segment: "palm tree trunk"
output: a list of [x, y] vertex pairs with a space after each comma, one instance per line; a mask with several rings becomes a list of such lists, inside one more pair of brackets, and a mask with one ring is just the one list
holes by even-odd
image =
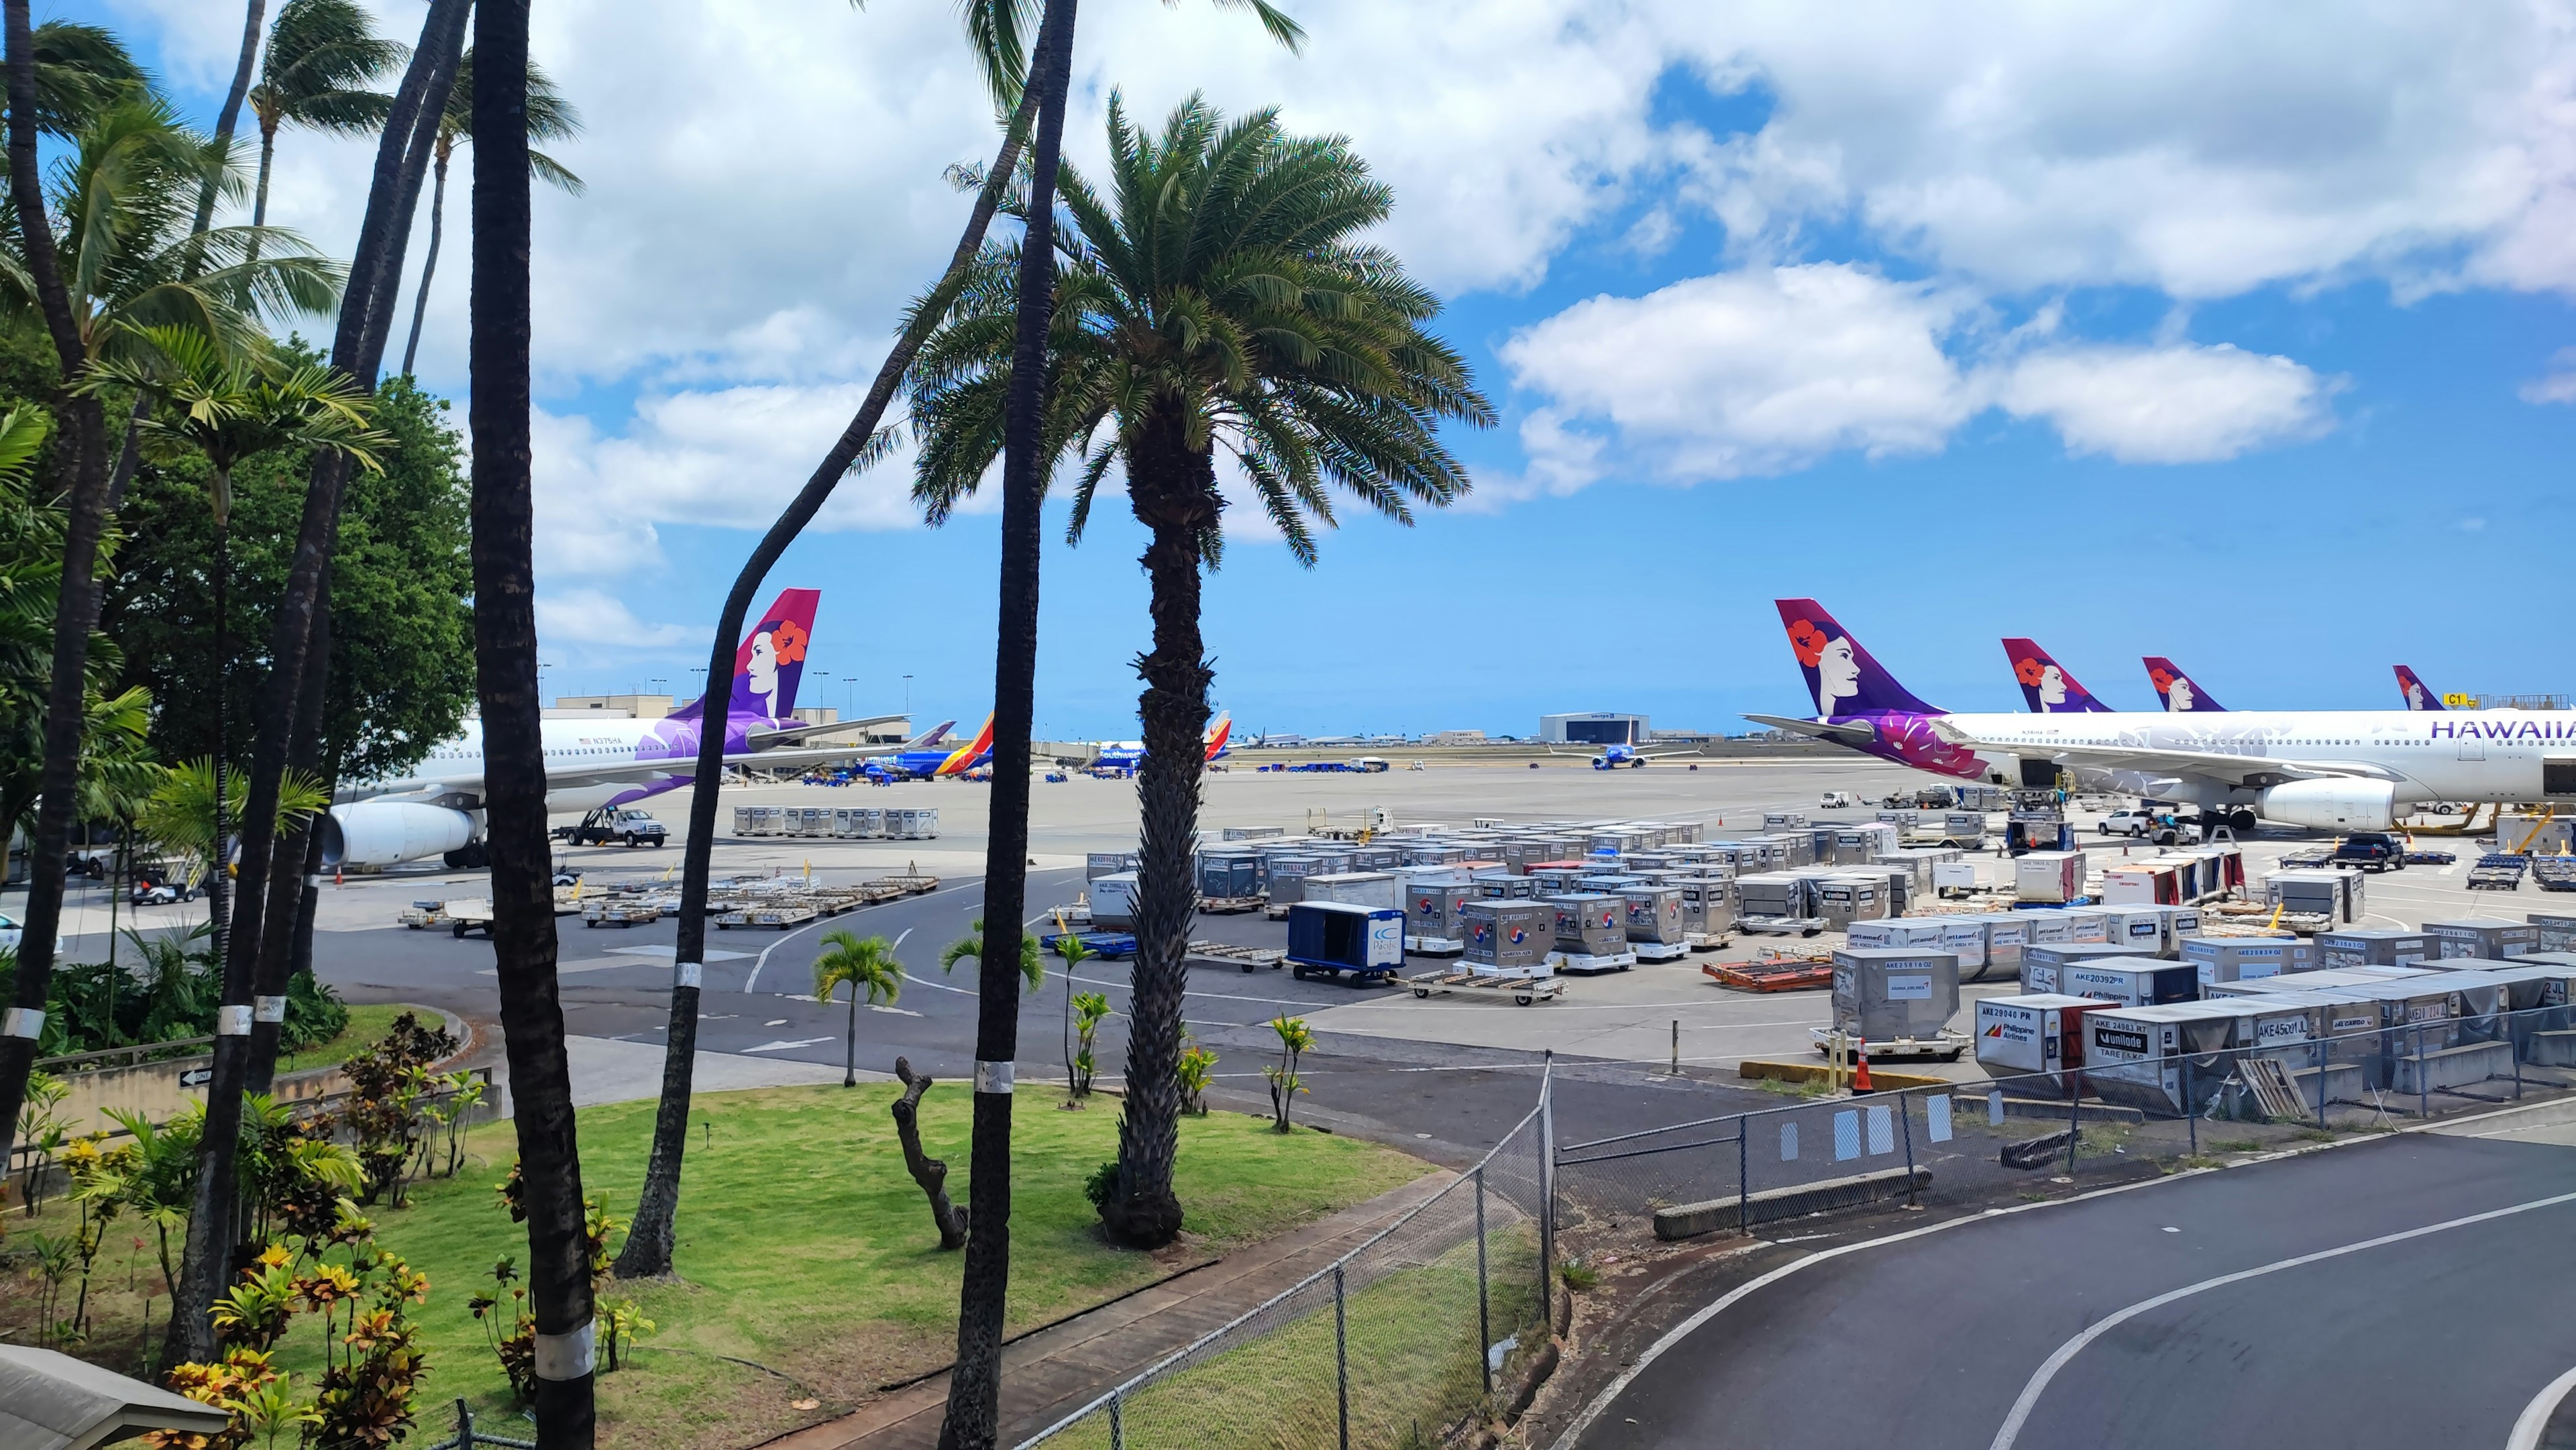
[[707, 695], [703, 698], [688, 831], [684, 840], [683, 889], [675, 947], [675, 973], [654, 1137], [632, 1227], [613, 1268], [618, 1279], [665, 1276], [671, 1271], [680, 1180], [686, 1146], [705, 934], [705, 908], [730, 712], [729, 678], [747, 611], [771, 568], [817, 513], [874, 435], [916, 353], [945, 315], [967, 275], [1017, 164], [1035, 109], [1034, 90], [1024, 94], [945, 274], [882, 364], [869, 393], [843, 433], [747, 559], [727, 596], [710, 647]]
[[[210, 1312], [229, 1278], [233, 1255], [239, 1137], [251, 1016], [248, 962], [237, 968], [227, 951], [228, 911], [227, 801], [229, 635], [227, 618], [229, 558], [228, 519], [219, 512], [214, 528], [212, 575], [214, 656], [216, 671], [213, 840], [209, 903], [214, 952], [222, 970], [213, 1060], [200, 1145], [200, 1166], [165, 1353], [169, 1363], [212, 1361], [218, 1349]], [[216, 488], [219, 501], [228, 489], [227, 469], [216, 470]]]
[[855, 1038], [856, 1018], [859, 1002], [859, 985], [854, 981], [850, 984], [851, 998], [845, 1042], [845, 1088], [855, 1088]]
[[[319, 833], [309, 819], [288, 832], [277, 847], [268, 889], [268, 902], [253, 987], [254, 1008], [246, 1087], [253, 1094], [266, 1094], [273, 1088], [286, 1002], [298, 941], [309, 942], [309, 921], [299, 921], [300, 907], [308, 895], [318, 894], [314, 875], [319, 869]], [[330, 578], [326, 571], [317, 599], [306, 657], [313, 663], [304, 672], [288, 769], [311, 774], [319, 764], [330, 647]]]
[[107, 450], [104, 408], [97, 396], [71, 394], [86, 366], [85, 351], [61, 274], [43, 190], [35, 122], [35, 77], [29, 0], [5, 0], [9, 181], [28, 271], [64, 383], [52, 404], [68, 438], [55, 466], [69, 482], [64, 494], [67, 519], [44, 728], [37, 821], [30, 845], [31, 874], [13, 1003], [0, 1018], [0, 1164], [8, 1163], [47, 999], [66, 878], [64, 858], [74, 811], [83, 728], [89, 637], [98, 615], [96, 560], [106, 522]]
[[272, 172], [274, 141], [277, 126], [263, 114], [260, 119], [260, 157], [256, 179], [252, 232], [248, 243], [247, 262], [256, 263], [259, 255], [261, 230], [265, 225], [265, 215]]
[[437, 148], [433, 165], [434, 179], [430, 212], [430, 233], [423, 273], [416, 290], [415, 305], [401, 371], [402, 376], [413, 376], [417, 348], [422, 332], [426, 306], [437, 265], [443, 234], [443, 201], [451, 154], [449, 146], [443, 142]]
[[486, 794], [495, 953], [527, 1212], [531, 1306], [535, 1322], [536, 1441], [549, 1450], [579, 1450], [595, 1441], [593, 1303], [581, 1175], [558, 986], [533, 598], [531, 471], [530, 175], [526, 129], [528, 0], [480, 0], [475, 9], [475, 45], [485, 64], [476, 73], [472, 106], [479, 146], [472, 190], [471, 338], [472, 542], [479, 694], [487, 754]]
[[[234, 135], [242, 105], [251, 81], [260, 46], [266, 0], [248, 0], [245, 25], [235, 73], [218, 115], [215, 137], [218, 143], [228, 143]], [[210, 227], [217, 189], [211, 180], [201, 187], [193, 233], [202, 234]]]
[[1156, 1249], [1178, 1236], [1183, 1214], [1174, 1187], [1182, 1094], [1178, 1074], [1187, 973], [1185, 950], [1197, 900], [1193, 866], [1209, 680], [1200, 627], [1201, 537], [1218, 525], [1221, 508], [1209, 459], [1188, 447], [1179, 415], [1156, 418], [1130, 455], [1132, 510], [1152, 531], [1142, 562], [1151, 584], [1152, 650], [1139, 661], [1141, 727], [1146, 751], [1138, 773], [1142, 828], [1137, 893], [1137, 937], [1124, 1106], [1121, 1118], [1118, 1191], [1101, 1206], [1104, 1225], [1115, 1241]]
[[1026, 89], [1038, 104], [1017, 299], [1016, 334], [1006, 418], [991, 760], [993, 777], [984, 893], [969, 1195], [969, 1234], [962, 1274], [957, 1351], [939, 1450], [988, 1450], [997, 1442], [1002, 1336], [1009, 1274], [1012, 1116], [1023, 922], [1044, 496], [1048, 461], [1041, 454], [1048, 333], [1053, 314], [1055, 193], [1077, 9], [1076, 0], [1047, 0]]

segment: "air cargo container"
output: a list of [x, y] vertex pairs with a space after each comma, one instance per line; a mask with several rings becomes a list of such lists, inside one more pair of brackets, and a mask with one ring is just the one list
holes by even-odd
[[1921, 948], [1941, 951], [1944, 924], [1949, 919], [1924, 917], [1920, 918], [1895, 918], [1855, 921], [1849, 924], [1846, 944], [1855, 949]]
[[1284, 834], [1284, 828], [1276, 826], [1259, 827], [1224, 827], [1221, 833], [1221, 839], [1230, 842], [1278, 838]]
[[1270, 905], [1275, 908], [1294, 904], [1305, 899], [1305, 885], [1310, 876], [1324, 874], [1322, 858], [1310, 855], [1280, 855], [1268, 858], [1265, 870], [1265, 887]]
[[2257, 994], [2284, 991], [2339, 990], [2347, 988], [2375, 988], [2390, 982], [2411, 979], [2435, 974], [2431, 969], [2420, 967], [2364, 967], [2295, 971], [2281, 978], [2242, 979], [2234, 982], [2212, 982], [2203, 984], [2204, 995], [2210, 997]]
[[2229, 1076], [2240, 1013], [2233, 1002], [2194, 1002], [2141, 1006], [2112, 1006], [2084, 1016], [2083, 1083], [2105, 1101], [2162, 1116], [2197, 1114], [2212, 1102]]
[[2164, 916], [2153, 906], [2121, 906], [2106, 905], [2084, 909], [2103, 920], [2105, 944], [2131, 946], [2149, 955], [2161, 956], [2169, 955]]
[[2106, 866], [2102, 897], [2105, 904], [2118, 906], [2133, 905], [2178, 904], [2184, 900], [2179, 868], [2151, 862], [2127, 862]]
[[2529, 913], [2525, 920], [2535, 928], [2536, 950], [2546, 952], [2576, 951], [2576, 914], [2560, 913]]
[[2062, 964], [2054, 990], [2066, 995], [2098, 998], [2127, 1005], [2156, 1005], [2170, 1002], [2198, 1000], [2200, 995], [2195, 965], [2143, 957], [2090, 957]]
[[2065, 973], [2069, 968], [2091, 963], [2116, 961], [2151, 962], [2156, 959], [2134, 949], [2102, 943], [2035, 943], [2025, 949], [2020, 970], [2020, 981], [2024, 992], [2082, 995], [2068, 987]]
[[1480, 897], [1525, 900], [1533, 899], [1533, 885], [1528, 877], [1505, 870], [1478, 872], [1470, 879]]
[[1723, 945], [1723, 939], [1733, 932], [1736, 922], [1733, 878], [1703, 876], [1696, 878], [1686, 878], [1678, 883], [1681, 892], [1685, 934], [1701, 938], [1700, 945], [1709, 946]]
[[2355, 924], [2364, 913], [2364, 874], [2356, 870], [2292, 870], [2272, 872], [2264, 878], [2267, 904], [2278, 906], [2284, 911], [2326, 916], [2331, 923]]
[[1107, 875], [1123, 872], [1133, 872], [1140, 865], [1140, 853], [1133, 851], [1117, 852], [1091, 852], [1086, 854], [1085, 867], [1086, 883]]
[[1335, 902], [1380, 910], [1401, 911], [1403, 907], [1400, 887], [1396, 877], [1386, 872], [1351, 872], [1306, 877], [1303, 900], [1310, 902]]
[[2554, 1025], [2541, 1020], [2537, 1009], [2553, 1005], [2546, 1000], [2551, 982], [2559, 978], [2559, 969], [2546, 965], [2475, 958], [2446, 959], [2435, 983], [2453, 986], [2459, 993], [2460, 1034], [2462, 1042], [2512, 1040], [2518, 1048], [2536, 1031]]
[[1136, 871], [1126, 871], [1103, 876], [1090, 882], [1087, 889], [1093, 926], [1104, 930], [1129, 931], [1135, 926]]
[[1550, 977], [1550, 958], [1554, 942], [1554, 908], [1545, 902], [1502, 898], [1481, 898], [1467, 903], [1460, 911], [1465, 967], [1477, 975], [1519, 978]]
[[[1881, 949], [1843, 949], [1833, 952], [1832, 1028], [1861, 1038], [1872, 1050], [1931, 1051], [1954, 1059], [1970, 1045], [1965, 1036], [1945, 1030], [1959, 1009], [1957, 958], [1946, 953], [1912, 948]], [[1824, 1047], [1827, 1034], [1821, 1028], [1810, 1033]]]
[[2035, 910], [2016, 913], [2029, 920], [2029, 940], [2032, 945], [2108, 945], [2107, 921], [2101, 916], [2089, 910], [2079, 908], [2068, 910]]
[[1408, 949], [1429, 952], [1457, 950], [1464, 940], [1463, 914], [1466, 904], [1482, 899], [1474, 883], [1416, 881], [1408, 889], [1406, 898]]
[[884, 810], [876, 808], [839, 807], [833, 809], [833, 831], [836, 836], [858, 839], [882, 838], [884, 834]]
[[2490, 916], [2424, 922], [2423, 934], [2434, 939], [2438, 958], [2471, 957], [2501, 960], [2540, 950], [2538, 926]]
[[2065, 905], [2083, 898], [2085, 882], [2085, 855], [2079, 851], [2035, 851], [2019, 857], [2014, 863], [2016, 900], [2027, 902]]
[[1766, 812], [1763, 817], [1763, 831], [1776, 832], [1806, 829], [1810, 823], [1807, 815], [1800, 811]]
[[2406, 966], [2439, 956], [2432, 937], [2425, 932], [2382, 929], [2348, 929], [2317, 932], [2314, 938], [2318, 967], [2332, 969], [2365, 966]]
[[1287, 958], [1297, 979], [1315, 974], [1350, 977], [1361, 982], [1380, 980], [1399, 972], [1404, 964], [1404, 913], [1394, 909], [1309, 900], [1297, 903], [1289, 909]]
[[1202, 897], [1219, 900], [1250, 898], [1258, 894], [1258, 861], [1254, 857], [1237, 854], [1222, 855], [1211, 853], [1201, 857], [1198, 864], [1199, 890]]
[[1809, 909], [1808, 880], [1783, 872], [1767, 872], [1739, 876], [1735, 883], [1740, 918], [1772, 917], [1805, 918], [1815, 914]]
[[2181, 941], [2202, 931], [2205, 919], [2200, 907], [2187, 905], [2161, 905], [2153, 908], [2162, 922], [2163, 955], [2170, 957], [2178, 955]]
[[2293, 949], [2298, 944], [2295, 938], [2190, 936], [2181, 939], [2179, 959], [2192, 965], [2205, 996], [2211, 984], [2265, 980], [2292, 971]]
[[1821, 878], [1815, 886], [1817, 915], [1823, 917], [1829, 929], [1842, 929], [1855, 922], [1883, 918], [1888, 914], [1887, 895], [1888, 885], [1884, 877], [1853, 873]]
[[2067, 1085], [2062, 1069], [2083, 1066], [2084, 1015], [2115, 1005], [2104, 1001], [2057, 994], [2031, 994], [1978, 999], [1974, 1028], [1976, 1061], [1991, 1077], [2029, 1077], [2028, 1089], [2063, 1094]]
[[1622, 899], [1599, 893], [1571, 893], [1544, 898], [1553, 911], [1555, 942], [1561, 970], [1623, 969], [1636, 959], [1628, 949], [1624, 920], [1625, 905]]
[[[1671, 958], [1681, 955], [1687, 948], [1682, 889], [1673, 886], [1632, 887], [1617, 893], [1624, 904], [1626, 938], [1642, 958]], [[1668, 949], [1648, 952], [1648, 947]]]

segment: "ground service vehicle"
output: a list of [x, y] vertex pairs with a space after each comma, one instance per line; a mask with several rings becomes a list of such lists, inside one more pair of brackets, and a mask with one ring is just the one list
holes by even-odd
[[2375, 832], [2356, 832], [2339, 842], [2331, 853], [2330, 862], [2339, 865], [2354, 865], [2370, 871], [2403, 870], [2406, 863], [2406, 848], [2402, 841], [2387, 833]]
[[648, 812], [636, 807], [601, 807], [588, 813], [578, 825], [556, 829], [555, 835], [573, 845], [621, 843], [629, 847], [648, 846], [659, 848], [667, 842], [668, 829]]
[[2125, 808], [2113, 812], [2098, 825], [2098, 834], [2144, 838], [2153, 834], [2157, 824], [2157, 813], [2143, 808]]

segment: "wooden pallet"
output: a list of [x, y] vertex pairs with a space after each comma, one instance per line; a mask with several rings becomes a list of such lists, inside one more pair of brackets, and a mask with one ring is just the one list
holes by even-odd
[[1223, 898], [1201, 897], [1197, 909], [1204, 914], [1241, 914], [1260, 909], [1264, 903], [1260, 896]]
[[1237, 966], [1246, 974], [1261, 968], [1278, 969], [1285, 964], [1285, 952], [1279, 949], [1247, 947], [1202, 940], [1188, 943], [1186, 957]]
[[2273, 1120], [2297, 1120], [2307, 1117], [2308, 1111], [2285, 1064], [2276, 1058], [2249, 1057], [2240, 1060], [2238, 1067], [2240, 1078], [2251, 1092], [2266, 1117]]

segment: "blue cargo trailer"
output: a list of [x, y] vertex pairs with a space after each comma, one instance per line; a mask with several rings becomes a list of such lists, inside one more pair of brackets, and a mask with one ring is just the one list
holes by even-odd
[[1404, 911], [1334, 902], [1300, 901], [1289, 908], [1287, 959], [1295, 976], [1302, 979], [1312, 974], [1342, 977], [1363, 985], [1390, 980], [1403, 966]]

